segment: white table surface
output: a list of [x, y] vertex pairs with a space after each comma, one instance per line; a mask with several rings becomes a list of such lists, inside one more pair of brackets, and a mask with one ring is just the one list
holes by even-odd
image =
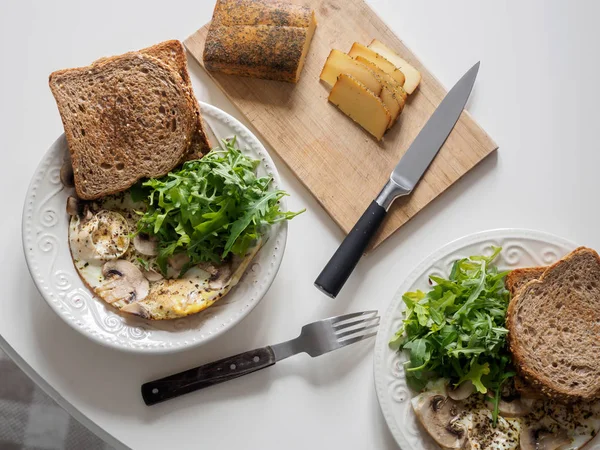
[[[308, 208], [308, 212], [290, 223], [287, 249], [278, 277], [260, 305], [236, 328], [203, 347], [168, 356], [137, 356], [102, 347], [77, 333], [52, 312], [36, 290], [28, 274], [21, 247], [21, 210], [29, 179], [42, 155], [63, 129], [46, 81], [51, 70], [84, 65], [99, 57], [141, 48], [169, 38], [183, 39], [210, 19], [214, 1], [194, 0], [13, 1], [0, 2], [0, 127], [3, 137], [0, 155], [0, 177], [5, 207], [0, 225], [2, 294], [0, 313], [0, 344], [39, 383], [70, 412], [115, 446], [120, 443], [133, 448], [241, 448], [272, 449], [341, 448], [345, 449], [396, 448], [381, 415], [373, 386], [371, 346], [358, 345], [312, 360], [303, 354], [258, 373], [150, 408], [143, 405], [138, 390], [142, 382], [221, 357], [293, 337], [304, 323], [336, 314], [371, 308], [385, 309], [401, 280], [419, 260], [449, 241], [477, 231], [502, 227], [520, 227], [544, 230], [600, 250], [598, 191], [600, 187], [599, 114], [600, 3], [595, 1], [417, 1], [369, 0], [373, 8], [446, 87], [451, 86], [476, 60], [483, 62], [468, 109], [501, 148], [389, 239], [381, 248], [364, 258], [341, 295], [333, 302], [313, 288], [313, 281], [344, 235], [273, 153], [285, 186], [290, 192], [289, 208]], [[189, 61], [197, 97], [241, 117], [193, 60]]]

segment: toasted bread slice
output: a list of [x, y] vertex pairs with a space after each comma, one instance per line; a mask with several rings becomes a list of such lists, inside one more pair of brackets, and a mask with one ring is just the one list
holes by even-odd
[[506, 276], [505, 282], [506, 288], [511, 292], [511, 298], [516, 296], [517, 292], [526, 284], [531, 281], [539, 279], [547, 268], [547, 267], [540, 266], [538, 267], [520, 268], [513, 270]]
[[157, 58], [137, 52], [132, 53], [104, 59], [87, 67], [62, 70], [50, 74], [49, 83], [62, 119], [73, 165], [76, 192], [80, 198], [89, 200], [125, 190], [141, 178], [163, 176], [185, 158], [197, 129], [198, 113], [193, 95], [181, 79], [181, 75]]
[[580, 247], [547, 269], [538, 280], [533, 280], [523, 286], [509, 304], [507, 316], [508, 340], [514, 363], [519, 373], [531, 387], [552, 398], [569, 401], [600, 399], [600, 258], [594, 250]]
[[[193, 89], [188, 71], [185, 50], [182, 43], [177, 40], [169, 40], [141, 50], [139, 52], [156, 58], [168, 65], [179, 74], [184, 84], [190, 91], [193, 103], [197, 111], [198, 117], [197, 129], [192, 140], [191, 146], [181, 162], [201, 158], [210, 151], [210, 143], [207, 137], [198, 102], [193, 94]], [[110, 58], [107, 57], [98, 59], [95, 63], [99, 63]]]
[[140, 50], [140, 53], [146, 54], [155, 57], [164, 62], [179, 73], [184, 83], [188, 88], [192, 94], [193, 102], [198, 114], [197, 129], [192, 139], [192, 143], [184, 159], [187, 160], [199, 159], [210, 151], [210, 144], [204, 126], [198, 102], [193, 94], [193, 90], [187, 66], [187, 60], [184, 47], [180, 41], [176, 40], [169, 40], [147, 48]]

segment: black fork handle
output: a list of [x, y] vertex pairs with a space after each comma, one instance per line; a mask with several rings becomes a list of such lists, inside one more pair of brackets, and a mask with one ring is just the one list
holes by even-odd
[[153, 405], [201, 389], [249, 374], [273, 365], [277, 362], [271, 346], [265, 347], [245, 352], [191, 369], [163, 378], [143, 384], [141, 388], [141, 394], [146, 405]]

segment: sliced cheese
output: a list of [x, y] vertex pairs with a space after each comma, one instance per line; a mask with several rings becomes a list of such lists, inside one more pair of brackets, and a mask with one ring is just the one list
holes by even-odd
[[408, 94], [412, 94], [421, 81], [421, 75], [419, 71], [402, 58], [395, 52], [381, 42], [375, 39], [367, 47], [383, 57], [404, 73], [406, 79], [404, 84], [404, 88]]
[[358, 62], [343, 52], [334, 49], [330, 53], [321, 72], [320, 78], [330, 86], [334, 85], [341, 74], [347, 74], [352, 76], [363, 84], [376, 95], [379, 95], [382, 89], [382, 85], [373, 71], [364, 65]]
[[392, 89], [396, 94], [404, 100], [406, 100], [408, 96], [407, 92], [404, 89], [398, 82], [387, 73], [382, 70], [377, 66], [362, 56], [358, 55], [355, 59], [359, 62], [363, 64], [373, 71], [379, 78], [383, 83], [388, 85], [388, 88]]
[[[398, 100], [395, 93], [391, 89], [384, 85], [380, 94], [380, 98], [387, 109], [390, 113], [391, 119], [388, 125], [388, 130], [395, 123], [400, 114], [402, 110], [401, 104]], [[404, 100], [400, 99], [403, 105]]]
[[354, 58], [360, 56], [371, 62], [393, 78], [402, 86], [405, 84], [405, 75], [393, 64], [385, 58], [362, 44], [355, 42], [348, 54]]
[[343, 112], [380, 141], [391, 122], [391, 114], [384, 104], [382, 100], [357, 79], [349, 75], [341, 74], [338, 78], [328, 98], [330, 102], [334, 104]]

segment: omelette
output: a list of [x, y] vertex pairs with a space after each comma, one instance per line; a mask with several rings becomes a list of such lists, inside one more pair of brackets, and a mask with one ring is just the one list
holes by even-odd
[[129, 193], [122, 193], [87, 203], [70, 196], [67, 203], [67, 211], [71, 217], [68, 235], [70, 250], [76, 270], [83, 281], [100, 299], [123, 312], [151, 320], [175, 319], [188, 316], [204, 310], [226, 295], [239, 281], [263, 243], [260, 239], [241, 257], [233, 255], [219, 263], [202, 262], [191, 267], [189, 259], [185, 253], [177, 253], [169, 259], [167, 272], [164, 276], [157, 267], [158, 246], [156, 240], [148, 235], [136, 234], [139, 212], [144, 210], [144, 204], [133, 202]]
[[563, 404], [551, 399], [541, 397], [531, 398], [520, 396], [509, 386], [499, 404], [499, 412], [497, 424], [493, 426], [491, 400], [482, 394], [474, 394], [459, 388], [455, 391], [448, 390], [444, 379], [428, 385], [427, 390], [412, 399], [412, 407], [421, 424], [430, 436], [444, 449], [489, 450], [577, 450], [583, 447], [600, 432], [600, 402], [581, 402], [570, 404]]

